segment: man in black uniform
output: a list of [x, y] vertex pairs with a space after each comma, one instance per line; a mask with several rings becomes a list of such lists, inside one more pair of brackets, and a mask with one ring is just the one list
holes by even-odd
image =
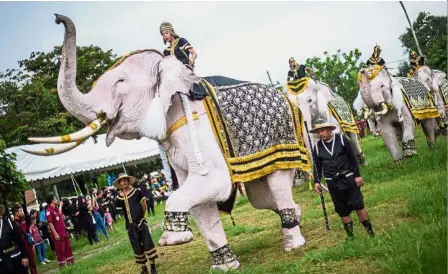
[[417, 69], [421, 66], [422, 66], [426, 65], [427, 59], [423, 56], [419, 56], [416, 52], [412, 50], [410, 56], [410, 60], [409, 60], [411, 68], [407, 75], [410, 77], [412, 77]]
[[373, 65], [377, 65], [384, 66], [386, 62], [384, 60], [381, 56], [380, 58], [381, 49], [379, 45], [376, 45], [374, 48], [374, 50], [372, 56], [370, 57], [366, 63], [366, 64], [368, 67]]
[[310, 75], [311, 78], [312, 70], [312, 69], [301, 64], [302, 65], [298, 65], [294, 58], [292, 56], [289, 60], [289, 63], [290, 69], [288, 72], [287, 82], [297, 80], [302, 78], [306, 76], [306, 72], [307, 70]]
[[28, 265], [29, 263], [28, 258], [29, 254], [28, 254], [22, 237], [20, 228], [16, 224], [16, 223], [10, 220], [9, 216], [6, 216], [5, 211], [5, 207], [2, 205], [0, 205], [0, 274], [28, 274]]
[[349, 238], [353, 238], [353, 223], [349, 213], [355, 210], [361, 223], [363, 224], [369, 234], [373, 237], [374, 233], [367, 212], [364, 207], [363, 197], [360, 188], [363, 183], [357, 159], [349, 139], [345, 136], [341, 134], [332, 134], [335, 127], [326, 122], [325, 120], [319, 119], [316, 123], [314, 127], [310, 132], [319, 134], [320, 139], [313, 149], [315, 190], [320, 194], [322, 190], [320, 186], [321, 176], [325, 177], [332, 200], [336, 211], [341, 218], [343, 224]]
[[142, 266], [141, 274], [145, 274], [149, 273], [147, 268], [146, 263], [149, 260], [151, 268], [151, 274], [157, 274], [155, 263], [155, 260], [158, 256], [144, 216], [147, 209], [146, 203], [146, 199], [139, 189], [134, 187], [137, 179], [122, 172], [115, 181], [114, 184], [116, 188], [120, 188], [122, 189], [117, 198], [118, 202], [123, 209], [126, 225], [126, 229], [135, 255], [136, 263]]

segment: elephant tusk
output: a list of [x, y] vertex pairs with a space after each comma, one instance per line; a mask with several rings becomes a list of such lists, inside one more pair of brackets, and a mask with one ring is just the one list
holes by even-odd
[[60, 154], [68, 151], [78, 146], [85, 141], [88, 137], [75, 142], [73, 142], [66, 144], [62, 145], [52, 148], [43, 149], [39, 150], [32, 150], [24, 149], [22, 148], [21, 150], [27, 153], [40, 156], [50, 156]]
[[375, 112], [376, 115], [385, 115], [387, 113], [388, 109], [387, 105], [384, 103], [380, 104], [382, 105], [382, 110], [379, 112]]
[[97, 119], [83, 129], [71, 134], [61, 136], [47, 137], [30, 137], [27, 139], [31, 142], [40, 143], [64, 143], [77, 142], [81, 140], [85, 140], [86, 139], [94, 134], [99, 131], [104, 123], [99, 120], [101, 119]]

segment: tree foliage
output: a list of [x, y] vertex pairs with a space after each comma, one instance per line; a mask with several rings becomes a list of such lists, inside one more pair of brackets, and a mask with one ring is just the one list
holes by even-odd
[[[18, 62], [19, 69], [10, 69], [0, 75], [0, 138], [4, 139], [8, 147], [27, 143], [27, 136], [47, 136], [71, 133], [84, 125], [69, 114], [62, 105], [57, 94], [57, 82], [61, 56], [61, 47], [55, 47], [51, 52], [32, 52], [29, 58]], [[81, 92], [88, 92], [94, 81], [112, 65], [118, 57], [111, 50], [105, 51], [96, 46], [77, 47], [77, 84]]]
[[340, 95], [350, 104], [353, 102], [357, 95], [358, 91], [356, 78], [358, 71], [365, 65], [360, 59], [362, 54], [357, 48], [346, 53], [339, 50], [334, 54], [330, 55], [326, 50], [323, 58], [316, 57], [308, 58], [306, 61], [306, 65], [312, 68], [313, 72], [312, 74], [314, 79], [327, 83], [331, 87], [333, 91]]
[[[425, 12], [420, 12], [416, 20], [412, 24], [418, 41], [423, 54], [428, 60], [428, 64], [431, 68], [446, 71], [447, 69], [447, 33], [448, 29], [447, 24], [447, 16], [438, 16]], [[405, 53], [409, 54], [411, 50], [415, 50], [418, 53], [417, 48], [410, 28], [406, 28], [406, 32], [402, 34], [399, 38]], [[409, 64], [408, 62], [404, 62], [399, 66], [401, 76], [405, 76], [408, 70]]]
[[27, 189], [29, 189], [29, 185], [24, 176], [23, 173], [18, 170], [15, 164], [16, 156], [14, 153], [10, 154], [6, 152], [6, 146], [4, 141], [0, 139], [0, 201], [5, 201], [14, 202], [21, 201], [21, 193]]

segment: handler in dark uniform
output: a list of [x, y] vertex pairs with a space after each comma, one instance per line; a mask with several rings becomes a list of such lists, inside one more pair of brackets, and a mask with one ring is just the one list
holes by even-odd
[[163, 56], [168, 56], [172, 55], [176, 57], [180, 61], [190, 69], [193, 70], [195, 61], [196, 57], [197, 59], [197, 54], [190, 43], [184, 38], [179, 37], [175, 32], [173, 26], [168, 22], [163, 22], [160, 26], [160, 34], [162, 35], [165, 45], [167, 42], [170, 44], [163, 52]]
[[416, 52], [412, 50], [410, 55], [410, 59], [409, 60], [411, 68], [407, 75], [410, 77], [412, 77], [417, 69], [421, 66], [427, 65], [426, 64], [427, 60], [424, 56], [419, 56]]
[[343, 224], [349, 238], [353, 238], [353, 223], [349, 213], [355, 210], [361, 223], [363, 224], [369, 234], [373, 237], [374, 233], [367, 212], [364, 207], [363, 196], [360, 189], [363, 182], [360, 171], [357, 159], [349, 139], [345, 136], [341, 134], [332, 134], [335, 127], [325, 121], [320, 119], [316, 123], [314, 127], [310, 132], [319, 134], [320, 139], [313, 149], [315, 190], [320, 194], [322, 190], [320, 186], [321, 178], [321, 174], [325, 177], [332, 200], [336, 211], [341, 218]]
[[384, 66], [386, 62], [384, 60], [381, 56], [380, 58], [381, 49], [379, 45], [376, 45], [374, 48], [373, 54], [372, 55], [368, 60], [366, 64], [368, 67], [373, 65], [377, 65]]
[[28, 266], [29, 262], [28, 257], [29, 255], [26, 248], [24, 240], [23, 240], [20, 228], [5, 214], [5, 207], [2, 205], [0, 205], [0, 274], [28, 274]]
[[311, 77], [312, 71], [312, 69], [301, 64], [302, 65], [298, 65], [294, 58], [292, 56], [289, 60], [289, 62], [290, 70], [288, 71], [287, 82], [297, 80], [302, 78], [306, 76], [306, 71], [308, 71]]
[[146, 263], [149, 259], [151, 268], [151, 274], [157, 273], [155, 264], [155, 260], [158, 256], [144, 216], [146, 209], [147, 211], [146, 199], [139, 189], [134, 187], [137, 179], [124, 173], [121, 173], [114, 183], [115, 187], [123, 189], [117, 197], [117, 203], [120, 204], [123, 209], [124, 215], [126, 222], [126, 229], [135, 255], [136, 263], [141, 265], [142, 269], [141, 273], [144, 274], [148, 273]]

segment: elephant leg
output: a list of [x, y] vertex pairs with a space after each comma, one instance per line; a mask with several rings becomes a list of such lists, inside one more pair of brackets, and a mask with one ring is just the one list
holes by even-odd
[[416, 148], [415, 145], [415, 122], [412, 116], [412, 115], [407, 107], [403, 106], [403, 123], [402, 121], [403, 132], [402, 145], [403, 155], [406, 157], [410, 157], [416, 154], [417, 154]]
[[396, 137], [396, 134], [395, 129], [392, 125], [392, 124], [387, 121], [383, 121], [383, 117], [379, 122], [379, 126], [382, 133], [382, 137], [385, 144], [389, 150], [389, 151], [394, 162], [396, 163], [402, 160], [403, 156], [402, 152], [400, 148], [399, 143]]
[[[278, 211], [277, 205], [269, 187], [266, 177], [258, 180], [247, 183], [245, 183], [246, 193], [250, 203], [254, 208], [259, 209], [268, 209], [272, 210], [280, 216], [279, 209]], [[299, 205], [295, 204], [296, 214], [296, 218], [300, 226], [301, 220], [301, 209]], [[290, 190], [292, 187], [291, 183]]]
[[165, 212], [164, 232], [159, 241], [160, 246], [184, 244], [193, 240], [193, 235], [188, 225], [188, 217], [190, 209], [205, 203], [217, 202], [226, 200], [230, 195], [232, 188], [230, 177], [227, 168], [218, 168], [206, 163], [206, 167], [209, 171], [207, 176], [202, 176], [195, 172], [189, 172], [185, 182], [175, 191], [170, 195], [166, 203]]
[[428, 146], [430, 150], [433, 150], [435, 145], [435, 128], [437, 124], [436, 125], [435, 119], [424, 119], [426, 120], [422, 120], [422, 128], [427, 140]]
[[232, 251], [227, 241], [217, 204], [212, 202], [199, 205], [191, 209], [190, 212], [195, 220], [197, 225], [205, 239], [208, 248], [212, 258], [212, 268], [218, 270], [226, 270], [237, 269], [240, 265]]
[[284, 238], [284, 248], [286, 252], [304, 245], [305, 244], [305, 240], [301, 233], [300, 227], [296, 215], [296, 205], [293, 199], [291, 187], [295, 169], [289, 169], [287, 170], [278, 170], [270, 174], [266, 177], [269, 188], [274, 200], [280, 216], [282, 229]]
[[354, 133], [349, 132], [347, 134], [356, 154], [358, 161], [359, 164], [363, 166], [367, 166], [368, 165], [366, 161], [364, 153], [363, 153], [359, 142], [358, 135]]

